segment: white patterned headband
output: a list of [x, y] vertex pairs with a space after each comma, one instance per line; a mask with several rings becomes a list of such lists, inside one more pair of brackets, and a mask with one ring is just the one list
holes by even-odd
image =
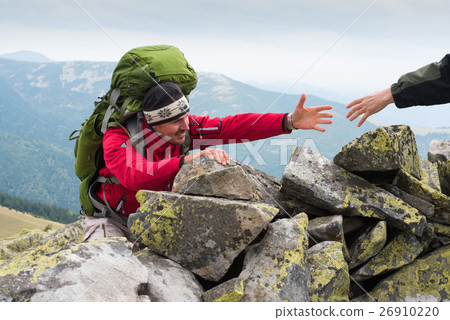
[[164, 123], [172, 121], [180, 117], [189, 112], [189, 105], [187, 100], [184, 96], [179, 99], [168, 105], [159, 109], [150, 111], [143, 111], [143, 113], [147, 122], [150, 126]]

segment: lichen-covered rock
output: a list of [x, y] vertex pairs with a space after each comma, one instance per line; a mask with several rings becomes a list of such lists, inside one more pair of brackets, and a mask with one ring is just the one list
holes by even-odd
[[25, 229], [15, 236], [10, 237], [6, 238], [0, 239], [0, 260], [6, 260], [10, 259], [17, 253], [22, 252], [28, 249], [33, 246], [41, 240], [47, 233], [41, 230], [29, 230]]
[[387, 236], [387, 225], [385, 221], [379, 221], [373, 228], [371, 227], [369, 228], [355, 240], [352, 244], [349, 249], [351, 260], [349, 264], [349, 268], [352, 269], [364, 263], [377, 254], [384, 246], [386, 242]]
[[446, 246], [438, 249], [421, 258], [416, 259], [414, 262], [402, 268], [377, 284], [373, 290], [367, 294], [359, 297], [352, 301], [368, 301], [397, 302], [411, 302], [415, 301], [428, 302], [450, 301], [450, 246]]
[[420, 180], [431, 188], [439, 192], [441, 192], [440, 180], [439, 181], [438, 167], [437, 163], [433, 163], [429, 161], [423, 159], [419, 159], [421, 160], [422, 172], [422, 176]]
[[450, 211], [450, 198], [444, 194], [432, 188], [422, 181], [417, 179], [403, 170], [399, 170], [393, 182], [393, 184], [397, 186], [406, 192], [418, 197], [422, 199], [431, 202], [435, 206], [435, 210], [439, 210]]
[[403, 169], [417, 178], [421, 178], [421, 166], [413, 131], [408, 126], [400, 125], [393, 125], [395, 126], [382, 127], [365, 133], [361, 136], [346, 145], [342, 149], [334, 158], [334, 163], [352, 172], [377, 172], [394, 171], [399, 169]]
[[283, 174], [281, 191], [292, 197], [296, 197], [303, 201], [315, 206], [320, 207], [336, 214], [352, 215], [385, 219], [396, 228], [420, 235], [426, 225], [426, 219], [416, 208], [412, 207], [385, 190], [375, 186], [360, 177], [349, 172], [308, 148], [296, 147]]
[[140, 207], [137, 213], [130, 215], [128, 225], [133, 236], [141, 243], [149, 247], [151, 251], [156, 252], [173, 260], [197, 275], [207, 280], [218, 281], [223, 277], [234, 260], [258, 235], [269, 223], [279, 210], [267, 204], [237, 201], [215, 198], [188, 196], [166, 192], [141, 191], [136, 195], [140, 203]]
[[448, 196], [450, 196], [450, 160], [448, 160], [444, 162], [439, 162], [437, 163], [439, 179], [441, 188], [441, 192]]
[[342, 250], [343, 248], [342, 243], [333, 241], [324, 241], [312, 247], [308, 250], [308, 261], [310, 265], [312, 295], [311, 300], [313, 302], [340, 302], [349, 301], [349, 293], [350, 279], [348, 271], [348, 266], [344, 258]]
[[434, 230], [436, 234], [437, 235], [446, 237], [450, 237], [450, 226], [437, 223], [434, 223]]
[[203, 293], [203, 301], [208, 302], [237, 302], [241, 301], [241, 299], [244, 293], [244, 283], [243, 279], [237, 278], [233, 278]]
[[0, 297], [5, 301], [65, 301], [69, 302], [80, 301], [137, 301], [139, 284], [147, 282], [146, 268], [131, 253], [132, 244], [124, 238], [107, 238], [87, 243], [76, 244], [57, 251], [47, 252], [46, 247], [36, 246], [16, 255], [9, 261], [4, 261], [0, 266]]
[[229, 165], [225, 166], [218, 164], [215, 160], [211, 160], [206, 157], [202, 157], [196, 161], [182, 166], [175, 178], [172, 191], [184, 194], [206, 196], [215, 196], [229, 199], [240, 200], [249, 200], [258, 201], [262, 200], [262, 195], [246, 174], [241, 166], [237, 165], [236, 161], [232, 159]]
[[291, 219], [281, 219], [269, 225], [267, 232], [262, 241], [253, 249], [249, 251], [245, 257], [243, 270], [238, 277], [244, 280], [244, 294], [241, 301], [258, 301], [262, 302], [277, 301], [310, 301], [310, 281], [309, 266], [307, 261], [308, 238], [306, 233], [308, 221], [306, 214], [302, 213]]
[[52, 232], [35, 231], [31, 232], [26, 232], [21, 236], [17, 238], [10, 238], [0, 242], [0, 254], [2, 258], [1, 260], [14, 258], [13, 257], [17, 254], [25, 251], [31, 248], [40, 247], [40, 249], [45, 254], [53, 253], [65, 248], [66, 246], [79, 243], [83, 240], [84, 234], [84, 230], [80, 221], [78, 221], [67, 225], [63, 228]]
[[450, 141], [448, 140], [444, 140], [432, 139], [429, 145], [428, 154], [428, 160], [432, 162], [442, 161], [446, 161], [450, 160]]
[[140, 292], [141, 295], [148, 295], [152, 302], [198, 302], [202, 301], [202, 297], [203, 289], [201, 285], [191, 272], [183, 268], [177, 263], [171, 260], [162, 257], [152, 252], [146, 248], [135, 254], [139, 261], [145, 266], [148, 271], [148, 276], [147, 285], [144, 292]]
[[413, 234], [402, 233], [398, 235], [390, 242], [375, 256], [371, 259], [363, 266], [354, 273], [352, 274], [352, 278], [356, 281], [366, 280], [366, 279], [398, 269], [414, 261], [421, 253], [424, 247], [422, 243]]
[[350, 258], [347, 246], [345, 241], [343, 225], [343, 217], [340, 215], [335, 215], [331, 216], [314, 218], [308, 223], [309, 244], [312, 248], [312, 246], [324, 241], [337, 241], [342, 243], [342, 251], [344, 255], [346, 261], [350, 261]]
[[243, 200], [266, 203], [278, 208], [283, 209], [279, 205], [279, 190], [281, 186], [279, 180], [267, 174], [249, 166], [230, 159], [230, 164], [225, 166], [218, 164], [215, 160], [211, 160], [206, 157], [201, 158], [188, 164], [182, 166], [175, 178], [172, 191], [188, 195], [211, 196], [235, 200]]
[[391, 184], [384, 184], [382, 187], [391, 193], [395, 196], [399, 198], [418, 210], [424, 215], [429, 218], [434, 215], [435, 208], [433, 204], [418, 197], [412, 195]]

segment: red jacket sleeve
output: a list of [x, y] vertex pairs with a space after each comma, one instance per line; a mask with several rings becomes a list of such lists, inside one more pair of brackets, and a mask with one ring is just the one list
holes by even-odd
[[165, 190], [168, 185], [172, 183], [179, 169], [181, 157], [176, 157], [165, 159], [158, 161], [147, 161], [141, 154], [136, 151], [130, 142], [128, 136], [124, 130], [120, 128], [110, 128], [105, 133], [103, 140], [103, 144], [105, 165], [111, 175], [116, 177], [125, 188], [136, 192], [141, 189], [158, 190]]
[[288, 114], [270, 113], [263, 114], [253, 113], [241, 114], [231, 116], [211, 118], [208, 116], [193, 116], [190, 123], [190, 134], [194, 142], [194, 148], [196, 139], [202, 139], [201, 144], [202, 148], [208, 146], [244, 142], [268, 138], [282, 134], [287, 134], [291, 132], [286, 127], [286, 119]]

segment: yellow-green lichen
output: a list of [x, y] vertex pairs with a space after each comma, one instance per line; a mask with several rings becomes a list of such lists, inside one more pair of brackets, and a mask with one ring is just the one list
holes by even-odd
[[370, 297], [382, 302], [413, 301], [419, 297], [433, 297], [438, 301], [446, 301], [450, 295], [450, 245], [436, 250], [423, 258], [415, 260], [412, 264], [402, 268], [391, 276], [377, 284], [373, 291], [369, 292]]
[[233, 287], [233, 290], [223, 295], [219, 298], [213, 301], [216, 302], [239, 302], [243, 296], [244, 294], [244, 287], [243, 280], [239, 280]]
[[450, 206], [450, 198], [444, 194], [432, 188], [418, 179], [403, 170], [399, 170], [393, 184], [400, 186], [399, 187], [403, 190], [409, 193], [417, 196], [425, 200], [433, 203], [436, 207], [449, 208]]
[[439, 223], [434, 223], [434, 230], [436, 234], [441, 236], [450, 237], [450, 226], [441, 224]]
[[331, 245], [324, 248], [320, 251], [309, 254], [308, 260], [311, 266], [310, 270], [311, 276], [311, 288], [312, 292], [311, 299], [312, 302], [336, 302], [349, 301], [348, 293], [349, 295], [350, 278], [348, 272], [348, 266], [344, 258], [342, 251], [343, 247], [341, 243], [337, 242], [333, 242]]
[[379, 275], [399, 268], [410, 263], [415, 259], [416, 259], [423, 249], [423, 245], [418, 241], [414, 235], [402, 233], [396, 237], [374, 257], [355, 273], [355, 277], [358, 279], [365, 279], [371, 276]]

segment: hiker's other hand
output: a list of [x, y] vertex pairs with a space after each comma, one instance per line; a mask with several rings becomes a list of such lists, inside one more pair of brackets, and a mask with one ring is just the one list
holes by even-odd
[[365, 121], [368, 117], [382, 110], [389, 104], [394, 102], [390, 87], [381, 91], [375, 92], [364, 97], [355, 100], [349, 103], [346, 107], [348, 110], [350, 107], [350, 111], [347, 113], [346, 118], [349, 118], [349, 121], [352, 121], [361, 115], [363, 115], [357, 126], [360, 127]]
[[331, 118], [334, 116], [330, 113], [325, 113], [322, 111], [331, 110], [332, 106], [328, 105], [312, 107], [303, 107], [306, 100], [306, 95], [303, 93], [292, 115], [292, 122], [293, 126], [297, 129], [312, 129], [323, 132], [327, 130], [317, 125], [322, 124], [331, 124], [333, 120], [323, 119], [324, 118]]
[[224, 166], [229, 164], [230, 162], [230, 158], [228, 154], [223, 150], [219, 149], [208, 149], [210, 148], [203, 150], [199, 153], [202, 153], [202, 156], [205, 156], [212, 160], [214, 159], [218, 163], [224, 165]]

